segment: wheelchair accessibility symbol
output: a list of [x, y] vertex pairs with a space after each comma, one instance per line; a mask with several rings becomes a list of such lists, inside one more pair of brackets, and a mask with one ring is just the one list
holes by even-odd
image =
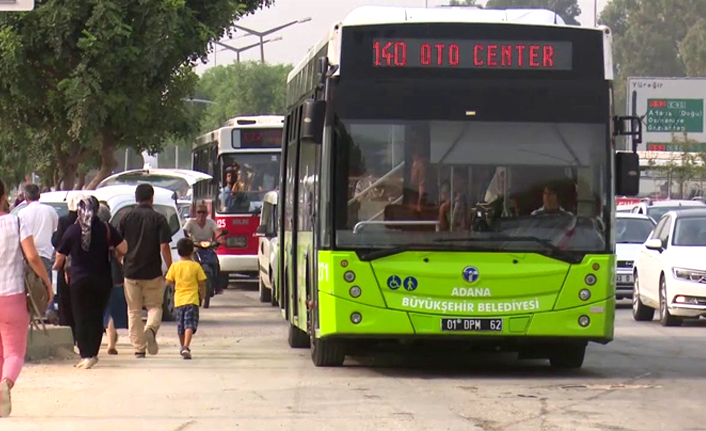
[[404, 288], [408, 291], [415, 291], [418, 286], [418, 282], [416, 278], [412, 277], [407, 277], [404, 281], [403, 286], [404, 284]]
[[399, 289], [402, 285], [402, 281], [399, 276], [393, 275], [388, 278], [387, 283], [388, 287], [392, 290], [396, 290]]

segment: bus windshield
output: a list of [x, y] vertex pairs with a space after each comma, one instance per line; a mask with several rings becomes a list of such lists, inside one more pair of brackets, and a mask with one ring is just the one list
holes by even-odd
[[334, 127], [338, 161], [335, 166], [336, 232], [336, 247], [347, 249], [372, 249], [411, 246], [422, 249], [452, 249], [502, 251], [537, 251], [549, 248], [573, 252], [609, 252], [610, 203], [605, 201], [609, 195], [609, 155], [605, 124], [578, 123], [461, 121], [342, 120]]
[[229, 153], [221, 156], [222, 177], [219, 188], [217, 207], [219, 212], [235, 214], [242, 213], [253, 213], [259, 211], [262, 206], [262, 201], [266, 193], [275, 190], [279, 187], [279, 172], [280, 154], [275, 152], [261, 153]]

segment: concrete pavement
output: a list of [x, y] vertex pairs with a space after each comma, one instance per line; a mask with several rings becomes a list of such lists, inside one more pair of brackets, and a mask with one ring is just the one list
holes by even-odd
[[13, 418], [0, 420], [0, 431], [129, 430], [144, 431], [289, 430], [482, 430], [486, 431], [579, 430], [706, 430], [702, 411], [706, 373], [706, 320], [680, 328], [663, 328], [657, 323], [633, 323], [629, 309], [618, 310], [616, 340], [607, 346], [591, 345], [583, 370], [561, 373], [550, 369], [546, 361], [517, 361], [513, 355], [459, 355], [440, 359], [424, 351], [407, 351], [370, 358], [348, 359], [343, 368], [314, 368], [306, 350], [292, 350], [286, 344], [286, 327], [276, 309], [257, 301], [257, 291], [230, 290], [215, 299], [211, 309], [201, 311], [201, 325], [192, 348], [195, 359], [186, 362], [179, 357], [175, 326], [166, 322], [159, 335], [160, 355], [142, 360], [133, 359], [126, 332], [122, 330], [118, 357], [108, 357], [102, 349], [100, 363], [92, 370], [74, 370], [74, 361], [55, 361], [26, 367], [14, 393]]

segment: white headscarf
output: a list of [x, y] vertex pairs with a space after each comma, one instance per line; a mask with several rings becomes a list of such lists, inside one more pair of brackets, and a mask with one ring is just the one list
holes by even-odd
[[68, 210], [72, 212], [76, 212], [78, 210], [78, 206], [79, 202], [83, 200], [87, 196], [80, 191], [73, 191], [69, 193], [69, 197], [68, 195], [67, 202]]

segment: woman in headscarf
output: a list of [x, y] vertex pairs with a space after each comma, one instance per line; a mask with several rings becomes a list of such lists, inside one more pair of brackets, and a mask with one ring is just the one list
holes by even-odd
[[[73, 310], [71, 304], [71, 298], [69, 284], [66, 279], [63, 267], [57, 272], [57, 294], [55, 299], [58, 305], [59, 325], [63, 326], [67, 326], [71, 328], [74, 341], [76, 345], [76, 340], [75, 325], [73, 317]], [[86, 197], [82, 192], [67, 192], [67, 205], [69, 212], [65, 215], [60, 217], [57, 229], [52, 236], [52, 244], [55, 249], [58, 248], [65, 233], [68, 228], [75, 223], [78, 217], [77, 211], [79, 202]]]
[[70, 293], [76, 330], [76, 337], [81, 358], [77, 368], [90, 369], [98, 362], [97, 358], [104, 330], [103, 317], [112, 287], [111, 268], [109, 258], [110, 247], [114, 247], [119, 254], [124, 255], [127, 251], [127, 244], [114, 227], [101, 221], [97, 216], [99, 202], [94, 196], [88, 196], [78, 203], [77, 222], [67, 229], [57, 250], [57, 258], [54, 269], [60, 269], [64, 267], [67, 256], [71, 256], [71, 265], [69, 272]]
[[[128, 322], [127, 305], [124, 290], [124, 279], [119, 257], [113, 248], [110, 252], [110, 257], [112, 281], [113, 286], [103, 320], [103, 324], [106, 330], [106, 334], [108, 339], [107, 348], [108, 355], [118, 355], [116, 346], [118, 338], [117, 329], [128, 329]], [[101, 201], [98, 216], [101, 221], [108, 223], [111, 217], [111, 213], [110, 208], [106, 202]]]

